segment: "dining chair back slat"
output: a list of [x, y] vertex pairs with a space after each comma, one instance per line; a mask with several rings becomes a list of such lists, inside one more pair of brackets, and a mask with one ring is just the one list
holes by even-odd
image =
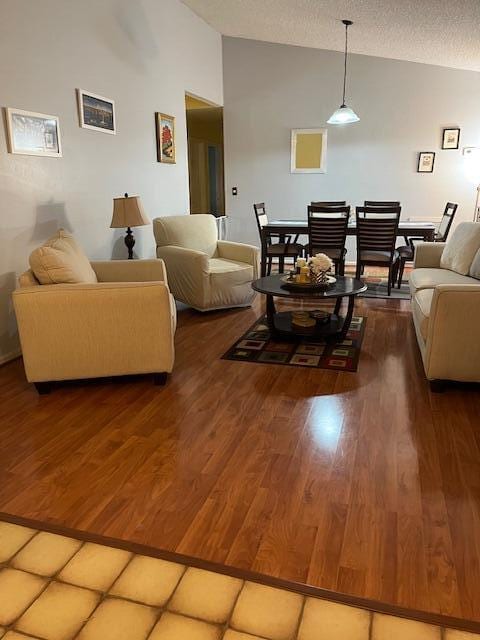
[[341, 206], [345, 207], [346, 206], [346, 202], [345, 200], [343, 201], [312, 201], [310, 206], [329, 207], [337, 207]]
[[364, 203], [364, 207], [369, 207], [373, 208], [382, 207], [396, 207], [400, 206], [400, 201], [381, 201], [365, 200]]

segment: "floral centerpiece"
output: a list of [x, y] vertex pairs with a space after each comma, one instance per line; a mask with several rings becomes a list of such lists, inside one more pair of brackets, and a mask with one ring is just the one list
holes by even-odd
[[310, 273], [310, 278], [313, 283], [320, 284], [326, 284], [328, 281], [328, 273], [331, 269], [333, 264], [329, 256], [323, 253], [319, 253], [307, 260]]

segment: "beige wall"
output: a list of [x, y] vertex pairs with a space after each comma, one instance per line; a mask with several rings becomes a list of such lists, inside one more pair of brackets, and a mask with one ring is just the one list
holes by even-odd
[[[91, 258], [125, 257], [122, 230], [109, 230], [113, 197], [127, 192], [140, 195], [149, 217], [187, 213], [189, 205], [185, 105], [185, 91], [223, 105], [221, 40], [219, 35], [177, 0], [86, 0], [79, 2], [64, 0], [3, 0], [0, 4], [0, 105], [58, 115], [60, 119], [64, 158], [44, 158], [7, 154], [4, 124], [0, 128], [0, 221], [2, 249], [0, 253], [0, 362], [18, 351], [18, 341], [10, 297], [18, 274], [26, 268], [29, 252], [60, 226], [73, 231]], [[79, 128], [75, 92], [77, 87], [114, 99], [116, 104], [117, 136]], [[154, 115], [155, 110], [176, 116], [177, 165], [156, 163]], [[136, 229], [136, 253], [143, 257], [155, 255], [151, 227]]]

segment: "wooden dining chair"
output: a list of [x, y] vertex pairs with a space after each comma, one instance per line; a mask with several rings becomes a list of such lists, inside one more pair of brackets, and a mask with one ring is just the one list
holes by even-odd
[[[294, 263], [303, 253], [303, 246], [293, 241], [291, 235], [284, 235], [265, 231], [264, 228], [268, 223], [268, 217], [266, 211], [265, 203], [255, 203], [253, 206], [254, 210], [261, 242], [264, 249], [262, 252], [262, 261], [266, 261], [266, 264], [262, 264], [262, 273], [266, 272], [269, 276], [272, 268], [273, 258], [278, 258], [279, 264], [279, 272], [283, 273], [285, 262], [285, 258], [292, 258]], [[273, 238], [278, 238], [278, 242], [272, 242]]]
[[[434, 242], [446, 242], [458, 207], [458, 203], [447, 202], [439, 225], [434, 238]], [[399, 258], [400, 260], [397, 287], [400, 288], [403, 280], [403, 276], [406, 262], [413, 261], [415, 256], [415, 241], [423, 241], [423, 238], [418, 238], [412, 237], [406, 239], [407, 244], [398, 248]]]
[[346, 242], [349, 218], [350, 214], [350, 206], [336, 207], [334, 213], [330, 207], [316, 206], [308, 206], [308, 231], [309, 237], [308, 252], [311, 257], [318, 253], [323, 253], [329, 256], [334, 263], [336, 274], [343, 276], [345, 271]]
[[395, 248], [401, 209], [400, 205], [393, 207], [380, 207], [376, 208], [366, 207], [356, 207], [357, 254], [356, 277], [360, 278], [364, 266], [379, 266], [388, 268], [388, 293], [390, 297], [392, 285], [395, 282], [399, 263], [399, 255]]

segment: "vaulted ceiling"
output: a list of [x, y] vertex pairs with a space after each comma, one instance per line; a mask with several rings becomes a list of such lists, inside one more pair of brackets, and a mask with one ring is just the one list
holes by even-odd
[[480, 0], [182, 0], [186, 5], [222, 34], [271, 42], [342, 51], [344, 44], [344, 33], [340, 19], [349, 19], [355, 21], [349, 32], [349, 49], [355, 53], [480, 71]]

